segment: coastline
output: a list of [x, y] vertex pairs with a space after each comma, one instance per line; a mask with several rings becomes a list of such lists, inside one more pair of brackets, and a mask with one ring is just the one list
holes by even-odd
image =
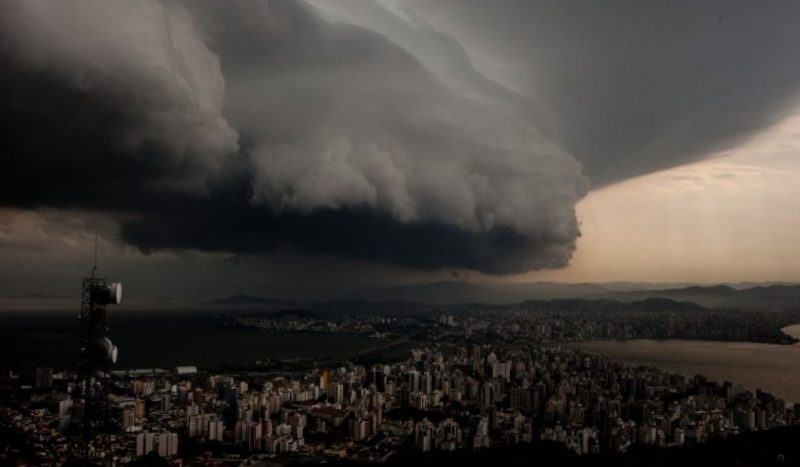
[[720, 382], [727, 381], [740, 385], [753, 392], [760, 389], [792, 403], [800, 403], [800, 389], [796, 383], [800, 378], [800, 345], [788, 345], [746, 342], [732, 342], [720, 341], [635, 339], [626, 341], [604, 340], [573, 342], [564, 345], [576, 349], [602, 355], [631, 364], [655, 367], [690, 377], [701, 375]]

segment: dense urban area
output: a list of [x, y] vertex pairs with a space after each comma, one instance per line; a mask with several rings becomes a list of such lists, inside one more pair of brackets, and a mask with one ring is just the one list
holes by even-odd
[[660, 298], [651, 298], [627, 303], [614, 300], [594, 300], [572, 299], [529, 301], [508, 305], [464, 304], [449, 306], [438, 306], [409, 302], [344, 301], [312, 305], [304, 309], [260, 312], [222, 313], [217, 318], [219, 327], [258, 329], [267, 332], [343, 332], [364, 334], [379, 338], [403, 336], [419, 339], [449, 340], [458, 344], [466, 339], [513, 341], [517, 337], [523, 342], [556, 343], [601, 339], [694, 339], [792, 344], [797, 340], [779, 330], [785, 326], [800, 322], [800, 309], [794, 308], [766, 312], [752, 309], [712, 309], [692, 303]]
[[[420, 314], [413, 305], [395, 305], [392, 312], [375, 311], [375, 306], [346, 314], [329, 310], [247, 311], [221, 314], [214, 319], [217, 327], [248, 328], [269, 332], [352, 333], [374, 337], [375, 346], [347, 359], [325, 358], [291, 361], [259, 360], [218, 370], [187, 366], [165, 369], [120, 369], [112, 371], [109, 419], [113, 422], [100, 457], [116, 466], [132, 462], [221, 465], [275, 465], [311, 462], [390, 462], [412, 453], [461, 452], [546, 443], [556, 443], [575, 455], [603, 455], [623, 453], [636, 446], [690, 446], [746, 433], [800, 424], [800, 404], [791, 405], [764, 392], [751, 393], [732, 383], [671, 374], [655, 368], [633, 366], [566, 346], [570, 341], [662, 337], [744, 340], [789, 343], [794, 340], [777, 330], [786, 322], [797, 322], [796, 313], [730, 311], [725, 313], [671, 300], [648, 300], [626, 304], [602, 301], [566, 300], [522, 303], [514, 306], [465, 305], [447, 308], [447, 314]], [[34, 371], [4, 374], [0, 386], [0, 431], [12, 443], [0, 457], [33, 465], [56, 465], [68, 461], [75, 375], [70, 369], [38, 368]]]

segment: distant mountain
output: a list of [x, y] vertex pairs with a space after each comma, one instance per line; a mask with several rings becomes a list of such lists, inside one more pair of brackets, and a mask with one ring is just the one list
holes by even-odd
[[605, 297], [626, 302], [654, 298], [663, 298], [681, 301], [691, 301], [709, 307], [763, 308], [767, 309], [780, 308], [800, 308], [800, 285], [774, 285], [753, 287], [739, 290], [726, 285], [717, 286], [693, 286], [675, 289], [653, 290], [613, 293], [605, 295]]
[[697, 311], [707, 309], [704, 307], [696, 303], [688, 301], [679, 301], [663, 298], [648, 298], [644, 300], [631, 302], [628, 305], [640, 310], [653, 311]]
[[800, 308], [800, 285], [762, 285], [742, 289], [729, 285], [671, 287], [646, 289], [644, 283], [611, 283], [607, 284], [538, 282], [532, 283], [486, 283], [459, 281], [438, 282], [367, 289], [352, 298], [321, 302], [302, 302], [293, 300], [269, 298], [239, 294], [209, 302], [210, 305], [239, 306], [270, 309], [288, 309], [305, 308], [323, 311], [346, 310], [356, 312], [378, 309], [394, 309], [401, 312], [415, 312], [438, 305], [476, 304], [497, 305], [509, 305], [529, 301], [582, 299], [587, 300], [611, 300], [628, 303], [646, 301], [650, 299], [667, 299], [679, 302], [692, 302], [706, 307], [759, 308], [767, 309]]
[[340, 299], [336, 300], [323, 302], [317, 302], [309, 305], [309, 308], [319, 312], [336, 313], [361, 314], [367, 314], [375, 312], [383, 314], [391, 314], [397, 316], [417, 316], [441, 310], [436, 305], [411, 301], [399, 300], [376, 300], [354, 299]]
[[594, 283], [609, 291], [620, 292], [672, 289], [683, 288], [695, 285], [695, 283], [682, 282], [664, 283], [642, 282], [620, 281], [613, 282]]
[[564, 299], [542, 300], [527, 300], [510, 306], [514, 308], [548, 310], [562, 312], [576, 312], [587, 311], [603, 313], [607, 311], [614, 312], [622, 310], [633, 311], [694, 311], [707, 310], [707, 308], [692, 302], [680, 301], [662, 298], [649, 298], [641, 301], [625, 302], [608, 299]]
[[580, 298], [587, 297], [608, 292], [610, 289], [604, 284], [578, 283], [536, 282], [534, 283], [498, 283], [489, 285], [494, 289], [501, 292], [506, 291], [516, 293], [530, 297], [551, 298]]
[[626, 302], [642, 300], [650, 298], [659, 298], [670, 299], [680, 301], [690, 301], [708, 306], [720, 305], [737, 295], [737, 290], [725, 285], [717, 286], [692, 286], [681, 288], [657, 290], [642, 290], [627, 292], [617, 292], [605, 295], [606, 297]]
[[369, 289], [358, 297], [373, 300], [400, 300], [443, 305], [465, 303], [481, 303], [491, 305], [519, 303], [528, 300], [579, 299], [606, 299], [627, 302], [641, 301], [653, 298], [671, 299], [680, 302], [692, 302], [708, 307], [789, 308], [800, 307], [800, 285], [771, 283], [747, 287], [750, 283], [706, 286], [677, 284], [655, 284], [624, 282], [615, 282], [606, 284], [537, 282], [533, 283], [484, 283], [460, 281], [439, 282]]
[[427, 283], [415, 285], [404, 285], [371, 289], [360, 294], [360, 298], [371, 300], [396, 300], [440, 304], [448, 304], [463, 301], [474, 301], [482, 303], [495, 303], [498, 297], [494, 297], [492, 291], [480, 284], [476, 284], [460, 281], [443, 281], [441, 282]]
[[601, 286], [593, 284], [574, 284], [543, 282], [529, 283], [480, 283], [461, 281], [443, 281], [439, 282], [370, 289], [362, 293], [359, 297], [374, 300], [403, 300], [436, 304], [478, 303], [493, 304], [509, 304], [532, 299], [578, 298], [607, 294], [609, 290]]
[[278, 299], [252, 296], [243, 294], [238, 294], [211, 301], [207, 304], [214, 305], [239, 306], [253, 306], [274, 308], [295, 307], [299, 305], [298, 301], [283, 299]]
[[757, 306], [769, 308], [800, 308], [800, 285], [772, 285], [766, 286], [754, 287], [740, 291], [733, 297], [725, 303], [728, 306], [752, 307]]

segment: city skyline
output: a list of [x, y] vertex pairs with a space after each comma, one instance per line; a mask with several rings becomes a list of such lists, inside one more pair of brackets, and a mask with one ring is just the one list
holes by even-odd
[[800, 27], [800, 2], [733, 0], [0, 0], [0, 466], [235, 467], [410, 465], [747, 466], [800, 465]]
[[[318, 463], [405, 465], [433, 465], [444, 460], [465, 465], [485, 465], [488, 458], [519, 462], [548, 461], [566, 465], [626, 465], [633, 457], [638, 465], [675, 465], [710, 457], [724, 465], [774, 460], [776, 448], [790, 463], [798, 454], [791, 441], [800, 424], [800, 392], [785, 379], [800, 372], [795, 355], [800, 325], [781, 327], [798, 320], [798, 311], [774, 312], [706, 309], [693, 303], [651, 299], [627, 304], [604, 302], [532, 302], [500, 307], [481, 305], [418, 309], [381, 308], [254, 313], [252, 309], [230, 309], [210, 320], [201, 314], [129, 313], [128, 325], [146, 320], [169, 339], [158, 339], [158, 330], [124, 349], [134, 357], [117, 363], [106, 373], [111, 382], [105, 407], [92, 422], [104, 428], [83, 438], [90, 454], [75, 454], [75, 424], [84, 405], [75, 373], [45, 349], [39, 349], [49, 366], [39, 366], [37, 356], [0, 375], [0, 431], [16, 449], [4, 451], [2, 459], [32, 459], [69, 465], [87, 459], [94, 465], [158, 464], [231, 465]], [[704, 376], [675, 369], [698, 356], [698, 347], [709, 357], [720, 359], [714, 369], [703, 366]], [[741, 357], [741, 345], [773, 351], [777, 366], [764, 365], [759, 351]], [[641, 356], [629, 355], [619, 360], [637, 342]], [[233, 337], [240, 345], [213, 347]], [[716, 378], [733, 368], [735, 379]], [[209, 341], [203, 328], [213, 328], [215, 337]], [[646, 356], [655, 349], [658, 368]], [[693, 340], [715, 336], [728, 342]], [[124, 312], [113, 320], [120, 327]], [[308, 346], [309, 335], [320, 345]], [[666, 360], [661, 349], [671, 349]]]

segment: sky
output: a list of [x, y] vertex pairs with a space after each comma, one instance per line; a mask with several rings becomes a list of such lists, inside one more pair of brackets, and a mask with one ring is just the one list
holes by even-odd
[[796, 240], [800, 227], [800, 187], [796, 182], [800, 174], [800, 114], [789, 117], [740, 146], [713, 155], [706, 160], [630, 179], [594, 191], [577, 205], [583, 236], [577, 241], [577, 250], [569, 266], [560, 270], [520, 275], [516, 280], [590, 281], [637, 280], [659, 282], [703, 282], [800, 281], [800, 243]]
[[606, 281], [699, 282], [800, 281], [798, 162], [800, 144], [799, 6], [789, 2], [609, 2], [426, 0], [99, 1], [1, 0], [0, 5], [0, 261], [0, 296], [68, 295], [91, 265], [96, 237], [102, 270], [121, 279], [139, 297], [211, 297], [235, 292], [299, 296], [344, 294], [359, 287], [444, 280], [601, 282]]

